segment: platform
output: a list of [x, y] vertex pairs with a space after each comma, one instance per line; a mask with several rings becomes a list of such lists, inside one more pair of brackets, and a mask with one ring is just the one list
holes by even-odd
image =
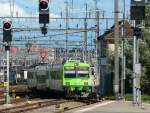
[[84, 107], [78, 109], [72, 110], [65, 112], [66, 113], [150, 113], [150, 104], [144, 104], [143, 102], [142, 106], [136, 106], [131, 103], [133, 102], [125, 101], [104, 101], [106, 102], [102, 102], [95, 104]]

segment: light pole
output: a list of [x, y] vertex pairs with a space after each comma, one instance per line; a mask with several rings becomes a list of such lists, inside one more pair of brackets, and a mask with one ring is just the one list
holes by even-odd
[[137, 105], [141, 104], [141, 97], [140, 82], [141, 68], [141, 64], [139, 62], [139, 38], [138, 40], [139, 36], [140, 30], [137, 26], [139, 25], [135, 22], [140, 21], [145, 19], [145, 0], [131, 0], [131, 21], [132, 19], [134, 23], [134, 27], [133, 30], [134, 28], [133, 36], [134, 34], [133, 39], [133, 104], [139, 104]]
[[125, 29], [124, 31], [125, 25], [125, 0], [123, 0], [123, 16], [122, 29], [122, 67], [121, 80], [121, 96], [124, 97], [125, 91], [125, 32], [124, 34]]
[[114, 12], [115, 10], [114, 15], [114, 19], [115, 17], [114, 21], [115, 25], [114, 36], [115, 48], [115, 52], [114, 55], [115, 53], [114, 59], [115, 65], [114, 68], [115, 66], [114, 72], [115, 70], [114, 75], [114, 84], [113, 89], [114, 87], [114, 93], [116, 97], [116, 100], [118, 98], [119, 90], [119, 57], [118, 53], [119, 43], [119, 32], [118, 17], [118, 11], [119, 13], [118, 8], [118, 0], [115, 0], [114, 3]]

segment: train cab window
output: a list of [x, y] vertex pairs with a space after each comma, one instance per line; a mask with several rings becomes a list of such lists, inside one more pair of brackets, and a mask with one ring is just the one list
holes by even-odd
[[67, 78], [76, 78], [76, 74], [74, 73], [67, 73], [67, 75], [66, 73], [64, 77]]
[[89, 74], [78, 74], [78, 77], [81, 78], [89, 78]]

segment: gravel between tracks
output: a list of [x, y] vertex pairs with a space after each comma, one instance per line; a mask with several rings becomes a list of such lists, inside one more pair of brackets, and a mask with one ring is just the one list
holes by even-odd
[[64, 109], [68, 109], [75, 108], [85, 105], [84, 103], [78, 102], [68, 102], [63, 104], [62, 103], [59, 107], [59, 105], [57, 106], [55, 105], [47, 107], [41, 108], [34, 110], [26, 112], [24, 113], [59, 113], [63, 111]]

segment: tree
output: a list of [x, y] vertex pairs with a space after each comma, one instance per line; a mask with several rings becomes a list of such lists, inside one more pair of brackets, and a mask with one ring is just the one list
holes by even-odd
[[[150, 25], [149, 19], [150, 17], [150, 5], [149, 5], [147, 6], [146, 7], [146, 17], [145, 24], [146, 28], [142, 30], [142, 37], [140, 41], [140, 59], [139, 59], [142, 66], [141, 73], [141, 87], [142, 93], [146, 94], [150, 94], [150, 86], [149, 88], [150, 84], [150, 27], [149, 29]], [[133, 68], [131, 67], [133, 67], [132, 62], [133, 62], [132, 58], [133, 60], [133, 54], [132, 56], [133, 50], [133, 41], [128, 41], [130, 42], [126, 43], [126, 65], [127, 63], [126, 68], [126, 92], [128, 93], [132, 92], [132, 72]]]
[[150, 38], [150, 34], [149, 30], [145, 29], [143, 35], [143, 39], [141, 40], [140, 47], [140, 61], [142, 65], [142, 71], [141, 82], [141, 86], [143, 93], [145, 93], [150, 94], [150, 86], [149, 88], [150, 84], [150, 40], [149, 36]]

